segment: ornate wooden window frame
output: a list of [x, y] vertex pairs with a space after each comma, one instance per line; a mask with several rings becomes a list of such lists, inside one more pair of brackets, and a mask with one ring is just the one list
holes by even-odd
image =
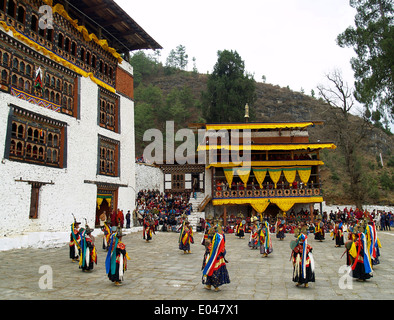
[[98, 124], [99, 126], [117, 133], [120, 133], [119, 118], [119, 110], [120, 100], [118, 95], [114, 94], [103, 88], [99, 86], [98, 103]]
[[19, 107], [14, 105], [10, 105], [10, 112], [8, 124], [5, 153], [4, 158], [9, 160], [57, 168], [63, 168], [67, 167], [66, 138], [66, 134], [67, 124], [63, 122], [46, 117]]
[[120, 175], [120, 142], [104, 136], [98, 134], [98, 158], [97, 173], [100, 175], [119, 177]]

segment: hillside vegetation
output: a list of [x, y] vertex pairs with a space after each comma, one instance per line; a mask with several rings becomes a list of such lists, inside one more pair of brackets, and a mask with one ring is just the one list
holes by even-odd
[[[198, 122], [205, 122], [202, 110], [202, 92], [206, 92], [209, 75], [183, 71], [172, 67], [164, 66], [153, 59], [142, 54], [133, 56], [131, 63], [134, 67], [135, 85], [135, 121], [136, 143], [136, 156], [141, 156], [146, 145], [151, 142], [143, 142], [143, 134], [147, 129], [156, 128], [161, 130], [165, 135], [165, 122], [171, 120], [175, 121], [175, 130], [187, 127], [189, 123]], [[334, 126], [333, 111], [331, 107], [321, 99], [285, 88], [266, 83], [256, 83], [255, 102], [250, 106], [254, 112], [256, 121], [292, 121], [321, 120], [326, 123], [322, 126], [317, 126], [309, 129], [310, 142], [320, 141], [338, 143], [338, 133]], [[360, 173], [359, 179], [364, 189], [363, 204], [394, 205], [394, 172], [393, 137], [391, 133], [371, 125], [367, 137], [358, 146], [359, 150], [356, 165]], [[325, 150], [321, 151], [321, 157], [325, 164], [321, 171], [321, 177], [324, 188], [324, 198], [327, 203], [336, 204], [343, 204], [356, 203], [351, 195], [349, 178], [344, 165], [345, 160], [338, 147], [336, 150]], [[362, 125], [362, 119], [352, 115], [349, 121]], [[382, 156], [383, 167], [381, 163], [380, 155]]]

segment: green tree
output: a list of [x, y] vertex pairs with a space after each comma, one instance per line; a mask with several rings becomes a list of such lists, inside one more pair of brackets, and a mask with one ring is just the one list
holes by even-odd
[[373, 105], [382, 112], [386, 111], [394, 119], [394, 22], [393, 18], [394, 6], [392, 0], [350, 0], [350, 6], [356, 9], [357, 13], [355, 17], [355, 27], [349, 27], [337, 37], [337, 42], [340, 47], [353, 47], [357, 57], [351, 59], [351, 64], [355, 74], [355, 98], [367, 107], [372, 108]]
[[175, 50], [173, 49], [171, 50], [169, 55], [167, 58], [166, 63], [166, 67], [175, 69], [186, 70], [186, 68], [188, 64], [188, 54], [186, 54], [186, 47], [182, 45], [178, 45]]
[[154, 122], [155, 118], [154, 113], [152, 107], [149, 103], [142, 102], [135, 105], [134, 111], [135, 133], [135, 139], [137, 148], [136, 152], [140, 153], [145, 146], [143, 140], [143, 136], [146, 130], [150, 129], [155, 127]]
[[143, 78], [152, 75], [157, 69], [158, 64], [156, 58], [154, 57], [148, 56], [142, 51], [138, 51], [130, 58], [129, 63], [133, 66], [134, 86], [138, 87], [142, 81]]
[[[252, 76], [245, 72], [245, 66], [244, 62], [236, 51], [231, 51], [226, 50], [222, 51], [218, 51], [218, 59], [214, 67], [213, 73], [209, 77], [207, 83], [207, 90], [201, 94], [203, 116], [207, 122], [244, 122], [245, 106], [247, 102], [252, 108], [255, 98], [256, 83]], [[255, 111], [250, 107], [250, 120], [255, 119]]]

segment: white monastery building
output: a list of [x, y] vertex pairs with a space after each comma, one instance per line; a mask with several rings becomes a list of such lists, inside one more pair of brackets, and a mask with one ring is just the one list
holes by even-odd
[[0, 236], [7, 236], [23, 232], [68, 230], [75, 216], [77, 220], [93, 226], [98, 224], [98, 217], [104, 210], [108, 213], [114, 209], [133, 210], [135, 205], [135, 158], [133, 76], [133, 68], [128, 62], [130, 51], [142, 49], [161, 49], [160, 45], [145, 32], [129, 15], [112, 0], [72, 0], [68, 1], [42, 0], [0, 0], [0, 199], [1, 203]]

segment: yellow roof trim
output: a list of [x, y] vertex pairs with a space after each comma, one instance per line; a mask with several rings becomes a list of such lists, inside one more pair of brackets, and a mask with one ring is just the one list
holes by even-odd
[[232, 129], [275, 129], [298, 128], [303, 128], [314, 125], [314, 122], [294, 122], [290, 123], [237, 123], [231, 124], [233, 123], [227, 124], [206, 124], [206, 130], [219, 130], [223, 129], [227, 130]]
[[264, 151], [269, 150], [267, 151], [274, 150], [296, 150], [317, 149], [336, 149], [336, 145], [332, 143], [318, 143], [314, 144], [286, 144], [254, 145], [199, 145], [197, 151], [212, 150], [216, 149], [219, 150], [221, 149], [226, 150], [241, 150]]

